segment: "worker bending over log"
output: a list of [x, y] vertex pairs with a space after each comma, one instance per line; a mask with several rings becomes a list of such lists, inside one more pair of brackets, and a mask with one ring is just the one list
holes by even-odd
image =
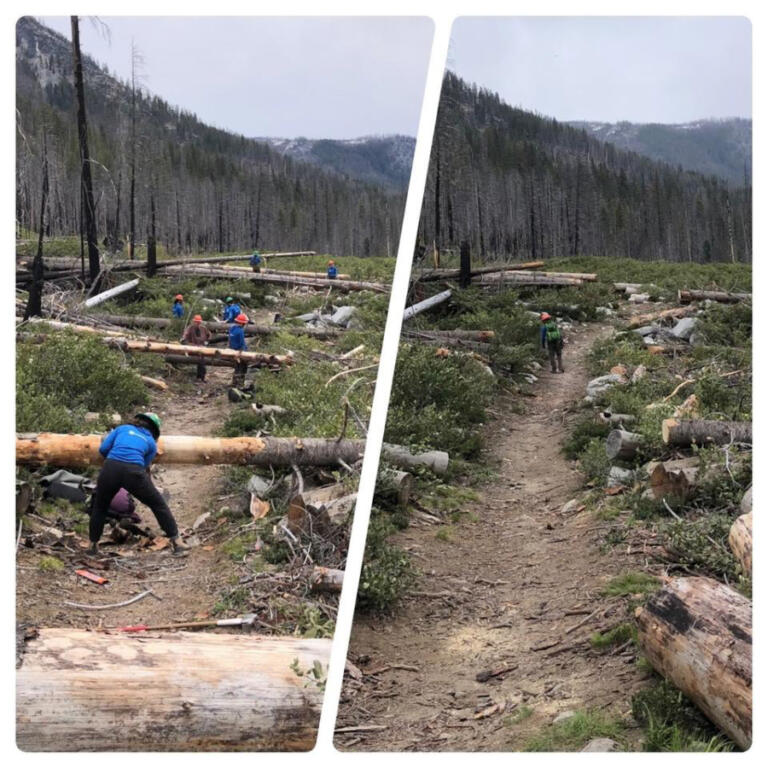
[[[196, 346], [207, 346], [212, 334], [203, 323], [201, 315], [198, 314], [193, 317], [192, 324], [186, 328], [181, 343]], [[198, 362], [196, 370], [196, 379], [202, 382], [205, 381], [207, 370], [204, 362]]]
[[121, 487], [151, 509], [161, 527], [169, 539], [174, 555], [182, 555], [190, 549], [180, 542], [177, 524], [165, 500], [152, 481], [149, 468], [157, 453], [157, 441], [160, 437], [161, 421], [155, 413], [139, 413], [132, 424], [120, 425], [106, 436], [99, 447], [99, 453], [106, 459], [98, 477], [89, 529], [90, 546], [87, 554], [98, 555], [98, 543], [102, 535], [111, 502]]

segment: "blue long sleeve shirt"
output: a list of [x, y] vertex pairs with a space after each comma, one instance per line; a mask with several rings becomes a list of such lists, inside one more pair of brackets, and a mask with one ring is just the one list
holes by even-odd
[[244, 330], [240, 325], [231, 325], [229, 332], [229, 348], [234, 350], [247, 351], [247, 347]]
[[540, 334], [541, 346], [544, 347], [546, 346], [546, 326], [542, 324]]
[[241, 306], [237, 303], [233, 303], [233, 304], [226, 306], [224, 310], [223, 317], [224, 322], [234, 322], [235, 318], [241, 313]]
[[332, 265], [327, 268], [327, 278], [330, 279], [336, 279], [338, 274], [338, 271], [336, 265]]
[[107, 435], [100, 445], [99, 452], [105, 458], [139, 465], [148, 468], [157, 453], [157, 445], [150, 431], [142, 427], [127, 424], [118, 426]]
[[182, 303], [178, 302], [174, 302], [172, 310], [174, 317], [179, 318], [183, 317], [184, 313], [184, 307]]

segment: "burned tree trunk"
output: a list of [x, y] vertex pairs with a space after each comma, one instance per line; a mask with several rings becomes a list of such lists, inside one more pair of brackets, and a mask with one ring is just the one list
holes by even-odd
[[32, 283], [29, 290], [29, 297], [25, 312], [24, 319], [42, 315], [42, 297], [44, 286], [43, 242], [45, 229], [45, 214], [47, 206], [49, 189], [47, 143], [46, 135], [44, 131], [43, 136], [43, 173], [40, 214], [38, 242], [37, 252], [33, 261], [32, 274]]
[[460, 251], [460, 259], [459, 284], [461, 288], [468, 288], [471, 283], [471, 259], [469, 242], [465, 240], [461, 242]]
[[60, 628], [40, 630], [36, 638], [27, 642], [17, 675], [16, 708], [16, 735], [18, 748], [31, 752], [72, 751], [283, 751], [310, 750], [314, 746], [323, 695], [322, 690], [295, 673], [292, 668], [311, 669], [316, 660], [327, 667], [330, 653], [330, 640], [206, 633], [180, 632], [137, 636]]
[[665, 444], [680, 447], [688, 447], [694, 444], [701, 445], [713, 444], [720, 445], [726, 445], [730, 443], [752, 443], [752, 422], [693, 420], [686, 421], [672, 418], [662, 421], [662, 439]]
[[655, 669], [668, 679], [697, 705], [711, 721], [745, 750], [750, 746], [752, 735], [752, 631], [751, 601], [732, 589], [707, 577], [675, 578], [649, 599], [646, 605], [637, 609], [635, 615], [639, 627], [638, 642], [642, 652]]

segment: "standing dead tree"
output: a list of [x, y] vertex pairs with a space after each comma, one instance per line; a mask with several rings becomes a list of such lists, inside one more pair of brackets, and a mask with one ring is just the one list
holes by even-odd
[[30, 316], [42, 316], [42, 297], [44, 282], [43, 241], [45, 229], [45, 217], [48, 200], [49, 187], [47, 139], [44, 129], [43, 131], [43, 171], [38, 243], [37, 252], [33, 262], [32, 273], [32, 282], [29, 292], [29, 297], [24, 317], [27, 320]]

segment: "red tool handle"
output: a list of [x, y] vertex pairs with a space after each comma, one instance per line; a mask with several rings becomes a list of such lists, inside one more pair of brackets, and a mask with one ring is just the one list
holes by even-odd
[[125, 632], [136, 632], [145, 631], [149, 628], [148, 625], [141, 624], [143, 625], [131, 625], [120, 627], [118, 631]]

